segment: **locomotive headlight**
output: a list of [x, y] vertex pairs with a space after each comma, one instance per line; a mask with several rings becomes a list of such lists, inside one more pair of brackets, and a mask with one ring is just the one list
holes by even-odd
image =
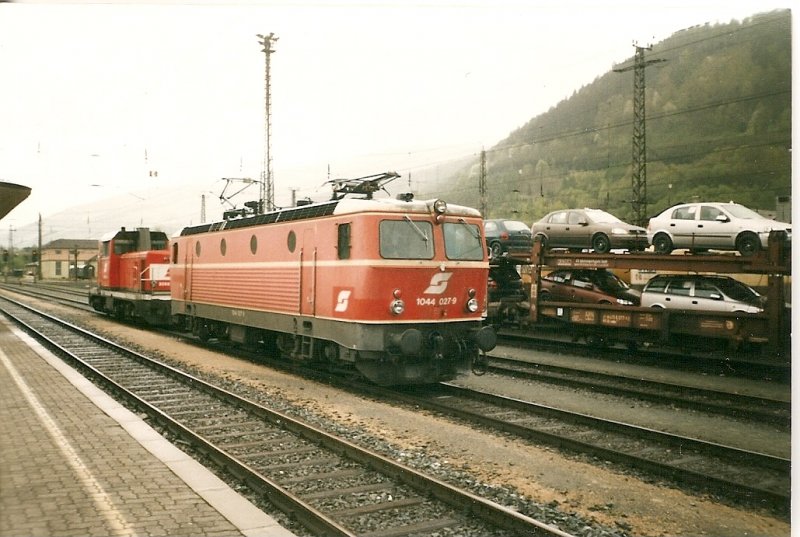
[[391, 302], [390, 306], [390, 310], [393, 315], [401, 315], [404, 311], [405, 307], [404, 300], [396, 299]]
[[471, 313], [473, 313], [477, 312], [479, 308], [479, 304], [476, 298], [470, 298], [466, 303], [466, 310]]
[[447, 204], [444, 200], [440, 199], [438, 199], [434, 202], [433, 206], [434, 212], [437, 214], [443, 214], [446, 212], [447, 208]]

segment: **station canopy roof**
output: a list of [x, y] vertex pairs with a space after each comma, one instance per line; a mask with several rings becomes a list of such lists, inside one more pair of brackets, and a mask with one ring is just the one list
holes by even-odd
[[31, 192], [31, 188], [13, 183], [3, 182], [0, 181], [0, 220], [4, 217], [20, 203], [28, 197]]

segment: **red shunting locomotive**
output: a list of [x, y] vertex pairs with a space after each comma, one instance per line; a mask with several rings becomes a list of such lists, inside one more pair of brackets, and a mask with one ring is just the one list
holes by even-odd
[[164, 232], [140, 228], [129, 232], [123, 226], [121, 230], [103, 237], [99, 244], [97, 286], [91, 288], [89, 294], [89, 303], [95, 310], [110, 314], [122, 319], [139, 319], [155, 325], [168, 324], [170, 320], [170, 295], [168, 238]]

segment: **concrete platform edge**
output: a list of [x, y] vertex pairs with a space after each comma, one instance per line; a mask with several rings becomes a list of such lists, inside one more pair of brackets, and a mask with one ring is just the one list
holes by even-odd
[[170, 469], [201, 497], [248, 537], [295, 537], [292, 533], [231, 488], [209, 470], [172, 444], [145, 422], [120, 404], [71, 367], [17, 327], [8, 323], [10, 330], [63, 376], [101, 410], [118, 423], [132, 437]]

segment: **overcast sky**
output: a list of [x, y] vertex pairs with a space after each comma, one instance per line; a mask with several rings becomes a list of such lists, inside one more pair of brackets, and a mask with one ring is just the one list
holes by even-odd
[[222, 189], [221, 177], [260, 177], [264, 148], [264, 97], [265, 57], [255, 35], [274, 33], [278, 38], [272, 58], [272, 152], [276, 199], [280, 205], [291, 189], [321, 184], [329, 165], [335, 177], [353, 177], [393, 169], [405, 174], [417, 166], [480, 152], [634, 54], [632, 43], [653, 44], [684, 28], [707, 23], [724, 22], [791, 5], [790, 1], [738, 1], [612, 2], [476, 0], [472, 1], [286, 2], [212, 3], [139, 3], [123, 5], [60, 3], [0, 3], [0, 180], [32, 186], [33, 194], [2, 221], [2, 228], [19, 226], [85, 201], [128, 193], [138, 199], [157, 194], [159, 187], [189, 183], [215, 197]]

